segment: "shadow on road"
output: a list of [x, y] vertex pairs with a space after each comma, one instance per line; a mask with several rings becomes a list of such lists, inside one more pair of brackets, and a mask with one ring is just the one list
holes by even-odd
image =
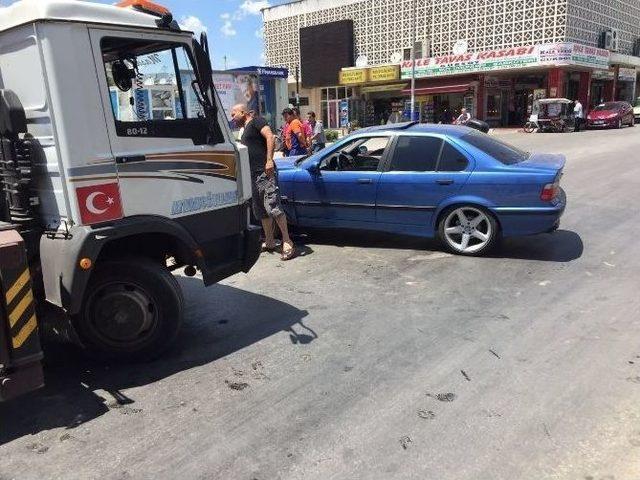
[[[581, 257], [584, 249], [581, 237], [575, 232], [564, 230], [559, 230], [553, 233], [503, 239], [487, 257], [492, 258], [506, 258], [555, 262], [568, 262]], [[436, 240], [432, 239], [377, 232], [369, 232], [349, 230], [333, 231], [309, 230], [305, 234], [301, 234], [298, 241], [302, 241], [306, 243], [332, 245], [340, 247], [348, 246], [353, 247], [410, 250], [445, 251], [444, 247]]]
[[[0, 445], [26, 435], [61, 427], [72, 429], [106, 413], [111, 408], [123, 408], [136, 402], [122, 394], [121, 390], [153, 383], [179, 372], [212, 362], [281, 331], [288, 332], [292, 343], [307, 344], [318, 338], [317, 334], [302, 322], [308, 313], [284, 302], [229, 286], [217, 285], [205, 289], [200, 280], [189, 278], [178, 278], [185, 296], [186, 318], [176, 345], [159, 360], [144, 364], [110, 366], [93, 362], [85, 358], [73, 346], [52, 343], [45, 346], [45, 388], [0, 406]], [[112, 398], [105, 399], [92, 392], [97, 389], [107, 390]]]
[[532, 236], [505, 238], [489, 256], [492, 258], [506, 258], [558, 262], [562, 263], [572, 261], [581, 257], [583, 253], [584, 247], [581, 237], [575, 232], [564, 230], [559, 230], [553, 233]]

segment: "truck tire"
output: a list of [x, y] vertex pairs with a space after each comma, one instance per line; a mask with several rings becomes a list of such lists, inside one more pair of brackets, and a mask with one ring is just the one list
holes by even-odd
[[107, 261], [96, 266], [86, 290], [80, 314], [74, 318], [74, 324], [86, 352], [89, 356], [103, 360], [121, 361], [126, 362], [151, 360], [163, 353], [175, 339], [182, 322], [184, 301], [180, 287], [172, 274], [160, 264], [144, 258], [131, 258], [115, 261]]

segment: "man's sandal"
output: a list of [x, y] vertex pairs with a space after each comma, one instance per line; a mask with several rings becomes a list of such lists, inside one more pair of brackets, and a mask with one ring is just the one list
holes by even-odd
[[266, 242], [263, 242], [261, 247], [261, 251], [264, 252], [272, 253], [277, 249], [277, 245], [275, 244], [272, 246], [268, 246]]
[[288, 249], [284, 248], [288, 245], [287, 244], [283, 244], [282, 251], [281, 260], [284, 261], [290, 260], [296, 256], [296, 249], [294, 245], [292, 244]]

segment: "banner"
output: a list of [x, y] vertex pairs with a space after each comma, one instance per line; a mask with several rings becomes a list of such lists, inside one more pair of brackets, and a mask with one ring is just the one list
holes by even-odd
[[[476, 73], [543, 66], [552, 66], [575, 65], [597, 68], [608, 68], [610, 56], [610, 51], [571, 43], [555, 43], [549, 44], [509, 48], [420, 59], [415, 61], [416, 78], [433, 77], [451, 75]], [[401, 63], [401, 79], [411, 78], [413, 61], [408, 60]]]
[[240, 72], [217, 72], [212, 75], [215, 88], [217, 92], [228, 120], [231, 122], [231, 117], [230, 112], [233, 106], [237, 104], [246, 104], [249, 111], [253, 111], [257, 114], [260, 114], [259, 97], [259, 87], [258, 76], [255, 74]]

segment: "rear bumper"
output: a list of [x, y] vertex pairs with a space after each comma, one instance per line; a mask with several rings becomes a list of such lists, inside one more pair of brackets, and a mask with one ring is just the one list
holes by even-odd
[[565, 191], [561, 190], [553, 205], [548, 207], [526, 208], [518, 208], [498, 207], [493, 210], [499, 220], [503, 236], [519, 236], [553, 232], [559, 228], [561, 219], [566, 207], [566, 196]]

